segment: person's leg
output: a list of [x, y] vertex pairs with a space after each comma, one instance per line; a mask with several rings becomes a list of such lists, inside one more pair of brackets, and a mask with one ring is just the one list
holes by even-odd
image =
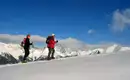
[[27, 50], [27, 57], [28, 57], [30, 53], [29, 48]]
[[23, 60], [24, 61], [25, 61], [29, 54], [29, 49], [25, 48], [24, 51], [25, 49], [25, 54]]
[[52, 47], [52, 52], [51, 59], [55, 59], [54, 55], [55, 51], [54, 47], [53, 49]]
[[52, 51], [51, 52], [51, 48], [48, 48], [48, 52], [49, 50], [48, 54], [47, 59], [50, 60], [50, 56]]

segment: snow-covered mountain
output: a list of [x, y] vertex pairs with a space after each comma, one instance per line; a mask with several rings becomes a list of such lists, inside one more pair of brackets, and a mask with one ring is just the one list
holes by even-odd
[[[55, 53], [55, 57], [58, 58], [62, 58], [76, 56], [81, 56], [85, 55], [88, 56], [86, 55], [102, 54], [114, 53], [118, 52], [130, 50], [130, 47], [123, 47], [119, 45], [116, 44], [104, 46], [98, 46], [94, 47], [96, 46], [91, 47], [93, 46], [82, 47], [85, 49], [73, 49], [69, 48], [64, 45], [60, 44], [57, 44], [55, 49], [56, 49]], [[23, 55], [24, 55], [24, 51], [22, 47], [18, 44], [10, 44], [0, 43], [0, 64], [15, 63], [17, 63], [21, 60]], [[30, 51], [29, 60], [41, 60], [45, 58], [48, 54], [48, 50], [45, 46], [44, 48], [31, 48]]]

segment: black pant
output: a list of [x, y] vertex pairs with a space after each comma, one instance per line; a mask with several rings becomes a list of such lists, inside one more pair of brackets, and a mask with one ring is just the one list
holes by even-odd
[[31, 53], [29, 52], [29, 48], [24, 48], [25, 54], [23, 60], [24, 62], [29, 55]]
[[48, 56], [47, 58], [50, 59], [52, 58], [53, 60], [54, 58], [55, 49], [53, 48], [48, 48], [49, 51]]

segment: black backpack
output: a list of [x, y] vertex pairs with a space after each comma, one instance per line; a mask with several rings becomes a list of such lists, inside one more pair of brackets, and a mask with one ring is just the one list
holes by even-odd
[[46, 44], [48, 44], [50, 39], [51, 39], [52, 36], [48, 36], [46, 40]]

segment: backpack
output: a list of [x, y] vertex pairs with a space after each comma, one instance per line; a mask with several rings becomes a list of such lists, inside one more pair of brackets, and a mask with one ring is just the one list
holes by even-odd
[[49, 44], [49, 40], [51, 39], [51, 36], [48, 36], [46, 40], [46, 44]]
[[26, 40], [26, 39], [25, 37], [21, 43], [21, 47], [24, 47]]

